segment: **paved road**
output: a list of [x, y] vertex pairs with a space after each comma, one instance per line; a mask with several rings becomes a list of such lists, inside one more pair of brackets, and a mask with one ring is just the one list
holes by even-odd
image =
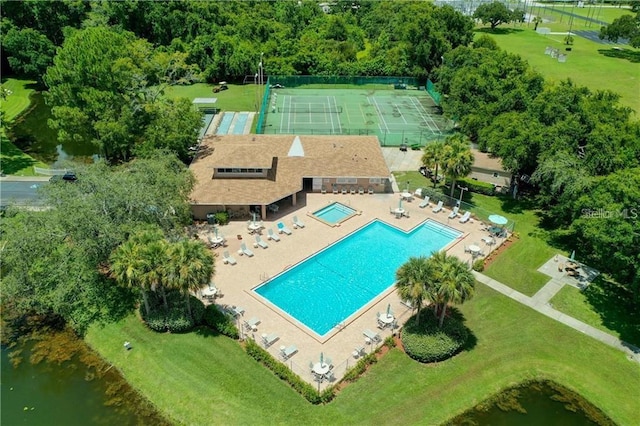
[[48, 177], [44, 178], [23, 178], [8, 177], [0, 179], [0, 205], [5, 206], [10, 204], [21, 205], [39, 205], [39, 198], [37, 189], [41, 186], [48, 184]]
[[548, 304], [548, 300], [562, 287], [556, 280], [552, 280], [546, 285], [533, 297], [529, 297], [483, 274], [474, 271], [473, 273], [477, 280], [497, 291], [547, 316], [608, 345], [620, 350], [626, 354], [632, 360], [640, 363], [640, 349], [613, 336], [554, 309]]

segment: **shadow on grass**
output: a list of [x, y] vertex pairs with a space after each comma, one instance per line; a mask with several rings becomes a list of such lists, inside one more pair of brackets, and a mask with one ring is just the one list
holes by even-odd
[[607, 57], [609, 57], [627, 60], [630, 62], [636, 63], [640, 62], [640, 51], [630, 49], [622, 48], [616, 49], [612, 48], [610, 49], [598, 49], [598, 53]]
[[498, 27], [493, 29], [489, 28], [481, 28], [474, 30], [474, 32], [487, 34], [498, 35], [505, 35], [523, 32], [524, 30], [525, 29], [503, 27], [503, 28]]
[[634, 303], [632, 293], [625, 288], [612, 280], [599, 276], [583, 292], [588, 302], [600, 316], [604, 326], [619, 333], [620, 339], [637, 347], [640, 347], [640, 303]]
[[2, 135], [0, 137], [0, 151], [2, 154], [2, 161], [1, 166], [2, 173], [11, 175], [33, 166], [37, 162], [33, 158], [27, 155], [13, 144], [9, 140], [6, 136]]

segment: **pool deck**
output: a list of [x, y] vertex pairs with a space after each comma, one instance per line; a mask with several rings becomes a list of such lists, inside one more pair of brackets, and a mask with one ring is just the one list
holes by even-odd
[[[256, 317], [261, 320], [256, 331], [243, 334], [261, 343], [261, 334], [277, 334], [280, 338], [267, 349], [279, 359], [280, 347], [295, 345], [299, 350], [285, 363], [304, 379], [315, 385], [309, 366], [310, 361], [317, 362], [321, 352], [333, 360], [335, 377], [339, 380], [347, 370], [357, 362], [353, 355], [354, 349], [363, 347], [368, 354], [374, 345], [366, 345], [363, 331], [368, 329], [378, 333], [383, 340], [393, 333], [390, 328], [379, 330], [377, 326], [376, 312], [385, 312], [389, 303], [401, 327], [412, 314], [411, 309], [403, 305], [392, 287], [323, 337], [318, 336], [253, 292], [253, 288], [257, 286], [373, 220], [380, 219], [406, 231], [411, 229], [427, 219], [432, 219], [463, 232], [462, 236], [447, 247], [447, 252], [471, 263], [471, 255], [464, 252], [464, 246], [477, 243], [487, 255], [491, 248], [480, 240], [486, 235], [479, 222], [471, 220], [463, 225], [456, 219], [448, 219], [449, 209], [434, 214], [431, 206], [420, 210], [418, 198], [402, 204], [410, 214], [410, 218], [403, 217], [398, 219], [388, 211], [390, 207], [397, 207], [399, 194], [312, 194], [304, 196], [298, 206], [281, 207], [278, 213], [272, 214], [264, 220], [265, 229], [261, 238], [269, 243], [269, 249], [254, 248], [255, 237], [248, 234], [246, 220], [232, 222], [219, 228], [227, 240], [227, 247], [212, 249], [217, 255], [214, 282], [224, 296], [214, 300], [217, 304], [243, 307], [245, 311], [238, 324], [243, 328], [243, 321]], [[336, 201], [346, 204], [362, 213], [347, 220], [337, 227], [332, 227], [306, 215]], [[280, 235], [280, 242], [268, 241], [266, 229], [271, 228], [276, 232], [278, 220], [284, 222], [292, 231], [292, 235]], [[254, 257], [239, 256], [238, 251], [243, 241], [255, 253]], [[226, 249], [237, 261], [236, 265], [223, 264], [222, 253]], [[207, 232], [211, 232], [211, 225], [200, 225], [197, 231], [205, 240]], [[295, 214], [306, 226], [302, 229], [294, 229], [292, 218]], [[329, 383], [323, 382], [322, 389]]]

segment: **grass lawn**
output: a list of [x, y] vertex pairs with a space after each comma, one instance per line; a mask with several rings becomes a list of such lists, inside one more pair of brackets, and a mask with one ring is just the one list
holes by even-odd
[[[546, 19], [557, 21], [561, 19], [563, 23], [567, 23], [570, 16], [557, 12], [560, 11], [570, 13], [592, 19], [605, 22], [610, 23], [624, 14], [632, 14], [631, 10], [627, 7], [620, 8], [602, 7], [595, 5], [591, 6], [587, 5], [583, 8], [575, 7], [575, 4], [565, 4], [549, 5], [546, 7], [541, 4], [530, 9], [532, 14], [537, 16], [541, 16]], [[600, 26], [592, 22], [592, 29], [599, 30]], [[576, 18], [574, 24], [584, 21]]]
[[217, 98], [216, 107], [224, 111], [257, 111], [256, 103], [258, 102], [258, 86], [253, 84], [241, 85], [228, 84], [228, 90], [217, 93], [212, 92], [215, 85], [204, 83], [197, 83], [192, 85], [180, 85], [170, 86], [165, 89], [165, 96], [172, 98], [185, 97], [191, 100], [197, 97], [212, 98]]
[[615, 336], [622, 340], [640, 347], [640, 307], [634, 307], [631, 301], [632, 296], [619, 285], [601, 276], [583, 291], [570, 286], [565, 286], [551, 301], [554, 308], [577, 319]]
[[[620, 94], [622, 104], [631, 107], [637, 112], [635, 117], [640, 117], [640, 99], [637, 95], [640, 91], [640, 50], [624, 46], [621, 50], [616, 50], [609, 46], [596, 43], [575, 35], [571, 52], [565, 52], [564, 35], [541, 35], [524, 26], [519, 28], [499, 28], [494, 33], [484, 28], [475, 31], [479, 34], [484, 33], [491, 35], [502, 49], [520, 55], [528, 61], [530, 65], [544, 76], [548, 81], [555, 82], [570, 78], [576, 83], [587, 87], [593, 91], [607, 89]], [[544, 50], [548, 46], [556, 47], [568, 54], [567, 63], [561, 63], [544, 54]], [[554, 31], [567, 31], [567, 25], [563, 23], [556, 26], [544, 24]], [[579, 29], [578, 25], [574, 25], [574, 29]]]
[[[640, 392], [638, 365], [627, 360], [624, 354], [542, 315], [482, 285], [478, 285], [476, 297], [461, 309], [475, 338], [475, 346], [450, 360], [436, 365], [423, 365], [411, 360], [397, 349], [392, 350], [362, 378], [342, 391], [331, 404], [314, 407], [243, 352], [236, 343], [226, 338], [205, 333], [159, 334], [149, 331], [133, 316], [114, 324], [90, 329], [85, 340], [119, 369], [127, 380], [170, 418], [181, 424], [205, 424], [213, 422], [224, 424], [369, 424], [385, 419], [398, 424], [440, 424], [505, 388], [529, 379], [551, 379], [575, 391], [602, 410], [619, 424], [634, 424], [637, 419], [637, 396]], [[133, 350], [124, 351], [121, 343], [126, 340], [132, 342]]]
[[2, 127], [0, 131], [0, 168], [4, 174], [27, 176], [34, 176], [33, 166], [47, 168], [46, 164], [39, 162], [16, 147], [6, 136], [7, 127], [22, 113], [28, 109], [31, 104], [30, 96], [36, 92], [36, 81], [9, 78], [3, 81], [3, 88], [11, 91], [11, 93], [7, 98], [1, 102], [0, 109], [4, 112]]
[[[539, 218], [536, 210], [530, 205], [524, 202], [517, 202], [508, 197], [497, 197], [471, 193], [466, 192], [462, 200], [472, 205], [471, 211], [483, 216], [488, 212], [492, 214], [499, 214], [504, 216], [515, 223], [514, 231], [519, 235], [519, 239], [512, 244], [508, 250], [499, 256], [483, 273], [526, 295], [532, 296], [549, 281], [549, 277], [537, 271], [546, 261], [560, 251], [548, 245], [546, 235], [543, 231], [538, 228]], [[432, 186], [432, 183], [416, 171], [393, 173], [402, 188], [408, 180], [412, 189], [419, 187]]]

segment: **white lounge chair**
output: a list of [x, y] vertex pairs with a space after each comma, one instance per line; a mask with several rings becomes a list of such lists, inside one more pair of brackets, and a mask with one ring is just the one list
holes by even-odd
[[256, 235], [256, 242], [258, 245], [260, 247], [264, 249], [268, 248], [270, 246], [259, 236], [261, 235]]
[[289, 347], [281, 348], [281, 355], [284, 360], [287, 360], [292, 356], [298, 351], [297, 347], [294, 345], [290, 345]]
[[304, 228], [305, 226], [304, 222], [300, 221], [297, 216], [293, 216], [293, 224], [295, 229], [295, 227], [300, 228]]
[[488, 245], [492, 245], [495, 244], [495, 241], [493, 237], [487, 236], [485, 237], [483, 237], [482, 240], [484, 242]]
[[226, 264], [235, 265], [237, 262], [229, 253], [228, 251], [224, 251], [223, 256], [223, 262]]
[[268, 334], [270, 335], [263, 334], [262, 337], [262, 342], [265, 348], [269, 347], [279, 339], [279, 336], [275, 334]]
[[459, 207], [457, 206], [455, 206], [452, 211], [449, 215], [448, 217], [449, 219], [453, 219], [457, 217], [458, 215]]
[[274, 241], [279, 242], [280, 240], [280, 238], [270, 227], [267, 231], [267, 238]]
[[351, 195], [355, 195], [356, 191], [356, 190], [352, 185], [350, 188], [350, 193]]
[[469, 221], [471, 215], [470, 211], [466, 211], [463, 216], [460, 218], [459, 222], [461, 223], [465, 223]]
[[287, 235], [291, 235], [292, 233], [292, 231], [285, 225], [281, 222], [279, 222], [276, 224], [280, 234], [282, 234], [283, 233]]
[[334, 194], [338, 194], [338, 189], [336, 185], [335, 184], [332, 188], [332, 193]]
[[364, 189], [363, 187], [359, 187], [358, 191], [359, 195], [363, 195], [364, 193]]
[[437, 213], [441, 211], [442, 211], [443, 207], [443, 201], [439, 201], [435, 208], [431, 211], [434, 213]]
[[343, 185], [341, 188], [341, 194], [345, 195], [346, 193], [347, 195], [347, 190]]
[[414, 193], [415, 196], [418, 197], [422, 197], [422, 188], [417, 188]]
[[420, 208], [424, 208], [428, 206], [429, 204], [430, 197], [428, 196], [427, 195], [421, 203], [420, 203], [418, 207]]
[[376, 333], [368, 329], [363, 330], [363, 334], [373, 342], [377, 342], [381, 340], [381, 339], [378, 333]]
[[372, 187], [369, 187], [368, 190], [368, 194], [370, 195], [374, 194], [374, 191]]
[[249, 249], [247, 247], [245, 243], [241, 243], [240, 248], [243, 254], [249, 257], [255, 256], [254, 255], [254, 253]]
[[254, 317], [252, 317], [252, 318], [246, 321], [244, 321], [244, 325], [247, 330], [250, 331], [257, 331], [257, 325], [261, 322], [258, 318]]

